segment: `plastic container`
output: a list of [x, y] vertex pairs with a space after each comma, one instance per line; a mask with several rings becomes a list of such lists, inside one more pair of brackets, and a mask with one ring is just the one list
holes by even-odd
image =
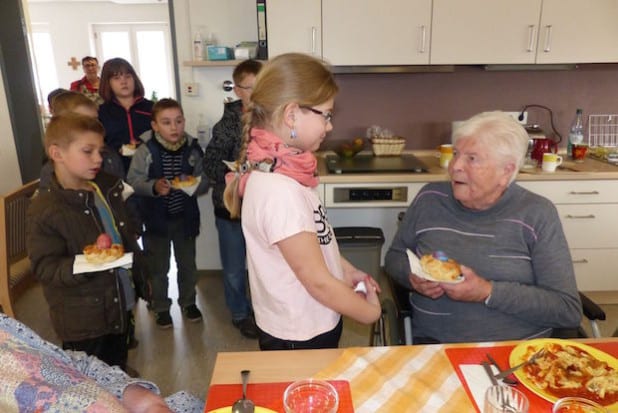
[[339, 405], [339, 397], [335, 387], [326, 381], [313, 379], [305, 379], [290, 384], [286, 389], [283, 396], [285, 413], [336, 413]]
[[380, 228], [368, 227], [336, 227], [334, 230], [341, 255], [356, 267], [369, 274], [378, 282], [381, 272], [381, 251], [385, 240], [383, 232]]
[[199, 61], [203, 60], [203, 54], [204, 48], [202, 35], [200, 30], [197, 30], [194, 36], [193, 43], [193, 60], [195, 61]]
[[590, 400], [582, 398], [576, 397], [565, 397], [557, 400], [552, 409], [552, 413], [606, 413], [607, 411], [604, 407]]

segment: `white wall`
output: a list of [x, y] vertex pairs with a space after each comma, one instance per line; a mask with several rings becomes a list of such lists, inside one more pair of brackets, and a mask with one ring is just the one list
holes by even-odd
[[[195, 133], [199, 114], [203, 114], [206, 121], [210, 127], [219, 120], [223, 112], [223, 99], [231, 94], [222, 90], [222, 81], [230, 79], [234, 67], [187, 67], [182, 63], [192, 59], [192, 42], [195, 31], [201, 29], [203, 36], [212, 33], [218, 45], [233, 46], [244, 40], [257, 41], [257, 31], [256, 4], [255, 0], [174, 0], [174, 8], [179, 64], [179, 74], [181, 87], [186, 82], [197, 82], [199, 86], [199, 96], [195, 97], [181, 96], [183, 106], [187, 120], [187, 130], [191, 133]], [[215, 226], [210, 192], [199, 199], [202, 221], [202, 232], [197, 242], [197, 268], [202, 269], [221, 269], [217, 233]]]
[[80, 61], [83, 56], [94, 55], [94, 42], [89, 36], [92, 24], [139, 22], [169, 22], [168, 4], [138, 4], [124, 5], [112, 3], [92, 2], [59, 2], [28, 3], [28, 13], [32, 24], [45, 24], [49, 29], [53, 43], [53, 50], [60, 87], [68, 88], [71, 82], [83, 77], [83, 71], [80, 65], [75, 70], [66, 64], [73, 57]]
[[4, 86], [4, 81], [2, 72], [0, 72], [0, 176], [3, 176], [0, 180], [0, 193], [4, 194], [18, 188], [22, 185], [21, 178], [21, 173], [19, 167], [13, 132], [8, 109], [8, 103]]

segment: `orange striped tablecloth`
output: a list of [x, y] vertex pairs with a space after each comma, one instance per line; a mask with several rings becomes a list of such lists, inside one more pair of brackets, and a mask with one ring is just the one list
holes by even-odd
[[453, 412], [464, 413], [476, 411], [443, 349], [444, 345], [427, 345], [425, 346], [414, 346], [347, 348], [336, 361], [316, 374], [318, 378], [342, 380], [348, 380], [350, 383], [355, 412], [362, 413], [389, 412]]

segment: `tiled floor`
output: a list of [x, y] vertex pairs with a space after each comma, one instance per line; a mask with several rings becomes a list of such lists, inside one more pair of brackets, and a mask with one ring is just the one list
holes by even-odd
[[[164, 395], [180, 390], [187, 390], [204, 398], [218, 351], [237, 351], [258, 350], [257, 341], [244, 338], [232, 324], [224, 301], [222, 280], [219, 272], [208, 272], [200, 276], [198, 284], [198, 307], [202, 310], [204, 318], [203, 323], [191, 323], [184, 320], [177, 305], [173, 304], [171, 312], [174, 322], [174, 329], [161, 330], [156, 327], [151, 313], [147, 310], [145, 302], [140, 301], [136, 310], [136, 334], [140, 345], [129, 353], [129, 365], [138, 370], [142, 377], [155, 382], [159, 385]], [[48, 310], [41, 288], [37, 285], [26, 292], [16, 304], [17, 317], [47, 339], [55, 343], [59, 342], [50, 325]], [[366, 346], [369, 341], [369, 328], [346, 319], [341, 346]], [[171, 297], [177, 297], [177, 289], [171, 288]]]
[[[164, 395], [180, 390], [187, 390], [201, 397], [205, 397], [217, 352], [258, 350], [257, 341], [245, 339], [231, 323], [224, 301], [222, 281], [219, 272], [207, 272], [200, 277], [198, 284], [198, 304], [204, 315], [203, 323], [190, 323], [183, 320], [177, 305], [172, 306], [172, 316], [174, 320], [174, 328], [169, 330], [158, 330], [143, 301], [139, 303], [136, 312], [137, 336], [140, 343], [137, 349], [130, 351], [129, 364], [140, 372], [143, 378], [155, 381], [160, 387]], [[48, 311], [40, 286], [34, 286], [16, 304], [17, 317], [52, 342], [58, 342], [50, 325]], [[369, 328], [345, 319], [343, 336], [341, 342], [342, 347], [368, 345], [369, 335]], [[610, 336], [617, 327], [618, 317], [618, 305], [602, 305], [608, 316], [607, 321], [600, 323], [603, 336]], [[176, 290], [172, 288], [171, 295], [175, 298]], [[583, 325], [588, 328], [586, 321]]]

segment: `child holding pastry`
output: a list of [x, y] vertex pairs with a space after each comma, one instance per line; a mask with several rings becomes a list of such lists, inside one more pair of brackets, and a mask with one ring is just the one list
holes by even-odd
[[168, 277], [170, 254], [170, 247], [172, 244], [178, 269], [177, 278], [179, 295], [178, 302], [185, 317], [192, 322], [199, 322], [203, 318], [196, 304], [196, 266], [195, 262], [196, 248], [196, 238], [199, 233], [200, 221], [200, 213], [196, 197], [208, 191], [208, 179], [200, 179], [203, 167], [202, 162], [203, 152], [196, 139], [185, 133], [185, 118], [180, 104], [172, 99], [161, 99], [153, 106], [151, 126], [153, 130], [148, 134], [144, 134], [145, 143], [138, 147], [132, 160], [127, 177], [128, 182], [135, 190], [141, 215], [145, 228], [143, 235], [144, 250], [148, 257], [151, 293], [150, 309], [155, 313], [156, 322], [159, 327], [165, 329], [174, 326], [170, 313], [171, 301], [168, 296]]
[[[256, 322], [259, 329], [259, 346], [263, 350], [308, 349], [337, 347], [342, 331], [342, 314], [369, 325], [380, 317], [379, 289], [375, 280], [341, 257], [332, 227], [316, 190], [319, 180], [316, 174], [317, 162], [314, 154], [333, 127], [331, 122], [335, 96], [338, 90], [333, 75], [321, 61], [307, 55], [292, 53], [280, 55], [269, 61], [257, 76], [249, 104], [244, 113], [243, 138], [235, 165], [224, 194], [224, 200], [232, 218], [242, 215], [242, 228], [246, 241], [249, 278]], [[366, 284], [366, 295], [354, 293], [354, 287], [362, 281]]]
[[87, 252], [104, 252], [114, 244], [113, 251], [137, 251], [136, 232], [132, 226], [122, 196], [124, 185], [122, 179], [101, 171], [104, 129], [96, 118], [74, 113], [53, 117], [47, 128], [44, 142], [47, 155], [53, 167], [49, 185], [33, 199], [27, 213], [27, 248], [33, 272], [42, 285], [49, 309], [53, 327], [64, 349], [83, 351], [108, 363], [126, 369], [130, 312], [136, 298], [127, 269], [117, 267], [99, 271], [75, 265], [76, 256]]

